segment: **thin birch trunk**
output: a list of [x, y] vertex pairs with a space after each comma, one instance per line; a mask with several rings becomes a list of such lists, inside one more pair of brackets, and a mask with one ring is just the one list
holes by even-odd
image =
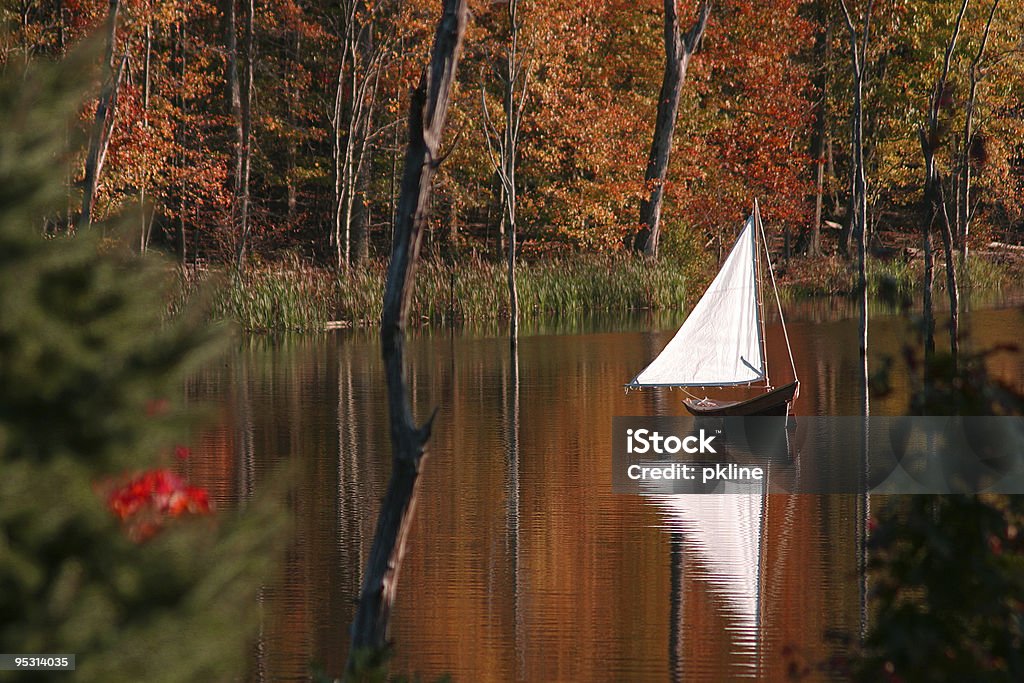
[[858, 273], [857, 292], [860, 302], [859, 347], [863, 376], [866, 380], [868, 369], [867, 351], [868, 347], [868, 293], [866, 273], [867, 203], [867, 184], [864, 163], [864, 123], [863, 90], [866, 56], [870, 35], [871, 14], [873, 9], [873, 0], [869, 2], [863, 20], [863, 30], [860, 34], [855, 27], [844, 0], [840, 1], [850, 38], [851, 64], [853, 76], [853, 102], [851, 120], [851, 205], [849, 230], [857, 241], [858, 253]]
[[251, 198], [250, 189], [252, 146], [252, 104], [254, 73], [254, 0], [248, 0], [244, 29], [244, 47], [245, 57], [240, 107], [240, 178], [238, 183], [239, 221], [239, 236], [236, 260], [236, 271], [240, 273], [244, 264], [247, 243], [251, 230], [250, 203]]
[[825, 31], [816, 34], [815, 53], [820, 56], [818, 83], [818, 93], [819, 101], [815, 109], [815, 125], [812, 146], [812, 158], [814, 163], [815, 201], [815, 213], [808, 248], [808, 256], [821, 256], [820, 231], [823, 215], [826, 146], [828, 82], [828, 62], [825, 57], [830, 45], [832, 36], [832, 26], [824, 0], [819, 0], [818, 11], [819, 21], [825, 24]]
[[[151, 20], [148, 16], [144, 32], [143, 88], [143, 126], [148, 132], [149, 126], [148, 116], [151, 91], [151, 63], [152, 41], [152, 25]], [[139, 197], [140, 219], [140, 254], [144, 254], [148, 248], [149, 234], [146, 211], [146, 194], [148, 179], [144, 172]]]
[[91, 226], [96, 192], [106, 147], [109, 142], [109, 122], [113, 117], [120, 80], [120, 74], [123, 70], [124, 60], [121, 68], [115, 70], [114, 57], [117, 29], [117, 20], [120, 4], [119, 0], [109, 0], [107, 23], [108, 38], [106, 47], [105, 64], [107, 71], [107, 76], [98, 101], [85, 166], [82, 203], [77, 226], [78, 230]]
[[957, 237], [961, 250], [961, 272], [966, 273], [969, 248], [970, 224], [973, 218], [971, 187], [973, 181], [971, 164], [972, 160], [972, 151], [976, 142], [976, 133], [974, 126], [978, 89], [983, 74], [981, 67], [991, 28], [1000, 0], [994, 0], [985, 27], [980, 45], [969, 69], [970, 86], [966, 106], [960, 158], [960, 178], [957, 184], [958, 197], [957, 204]]
[[176, 132], [178, 151], [177, 157], [178, 187], [178, 251], [180, 268], [185, 269], [187, 262], [187, 242], [185, 216], [186, 178], [184, 171], [185, 164], [184, 149], [186, 142], [186, 132], [185, 127], [187, 109], [184, 89], [187, 61], [184, 34], [185, 28], [183, 22], [178, 22], [176, 29], [176, 50], [178, 54], [179, 69], [178, 74], [179, 80], [178, 101], [180, 116], [177, 126]]
[[333, 134], [334, 194], [334, 220], [330, 243], [335, 249], [336, 263], [339, 270], [346, 270], [353, 261], [353, 241], [358, 255], [365, 252], [365, 234], [353, 234], [353, 222], [358, 212], [355, 207], [363, 195], [361, 188], [366, 184], [367, 158], [383, 62], [391, 45], [391, 36], [374, 41], [374, 9], [360, 0], [349, 0], [344, 4], [345, 16], [335, 98], [331, 115]]
[[511, 347], [515, 349], [518, 342], [518, 293], [516, 276], [517, 244], [518, 239], [517, 210], [518, 189], [516, 181], [520, 133], [529, 88], [530, 68], [529, 49], [522, 43], [518, 0], [509, 0], [507, 11], [509, 31], [504, 51], [504, 70], [498, 74], [502, 85], [502, 101], [504, 121], [500, 131], [492, 120], [488, 106], [486, 90], [481, 87], [481, 102], [487, 152], [500, 184], [502, 213], [499, 225], [499, 239], [507, 233], [507, 284], [509, 300], [509, 334]]
[[961, 28], [970, 0], [963, 0], [947, 44], [940, 73], [934, 85], [927, 114], [927, 122], [919, 126], [918, 132], [925, 163], [925, 174], [923, 195], [925, 218], [922, 228], [926, 262], [925, 289], [925, 338], [926, 358], [934, 348], [934, 316], [931, 309], [932, 299], [932, 259], [931, 232], [939, 222], [946, 263], [947, 290], [950, 304], [950, 349], [954, 370], [958, 359], [959, 315], [959, 294], [951, 228], [946, 210], [941, 177], [937, 165], [935, 155], [940, 142], [939, 118], [943, 101], [946, 94], [950, 68]]

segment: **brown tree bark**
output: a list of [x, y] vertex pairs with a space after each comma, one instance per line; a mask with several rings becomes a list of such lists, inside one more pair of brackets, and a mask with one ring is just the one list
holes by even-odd
[[381, 324], [381, 343], [386, 375], [392, 454], [392, 473], [381, 509], [352, 628], [347, 678], [358, 675], [357, 664], [384, 652], [388, 645], [387, 635], [390, 612], [396, 593], [398, 577], [414, 509], [418, 480], [433, 418], [418, 428], [413, 419], [405, 374], [404, 355], [405, 328], [414, 288], [415, 272], [425, 228], [432, 180], [440, 163], [439, 150], [468, 15], [467, 0], [445, 0], [433, 45], [431, 60], [411, 98], [408, 142], [400, 197], [396, 214], [392, 254], [384, 296]]
[[655, 129], [645, 176], [645, 191], [649, 194], [641, 201], [640, 212], [641, 227], [635, 236], [633, 249], [650, 257], [656, 257], [660, 231], [660, 217], [672, 143], [682, 86], [690, 59], [701, 42], [711, 10], [711, 0], [703, 0], [697, 19], [685, 35], [680, 34], [677, 0], [664, 0], [664, 38], [666, 57], [665, 67], [658, 105]]

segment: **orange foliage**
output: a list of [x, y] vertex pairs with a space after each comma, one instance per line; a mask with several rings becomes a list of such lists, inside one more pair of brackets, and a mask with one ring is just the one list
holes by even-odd
[[[811, 76], [827, 71], [826, 123], [836, 162], [827, 181], [836, 208], [844, 205], [848, 93], [843, 33], [824, 0], [716, 1], [701, 48], [691, 61], [683, 89], [662, 217], [667, 243], [705, 244], [732, 234], [755, 197], [760, 198], [768, 230], [806, 231], [813, 217], [812, 161], [809, 157], [812, 113], [822, 97]], [[527, 251], [562, 249], [616, 250], [636, 228], [664, 61], [662, 3], [657, 0], [533, 0], [520, 4], [520, 39], [530, 71], [517, 167], [520, 236]], [[152, 224], [155, 242], [176, 248], [184, 237], [191, 255], [221, 258], [233, 242], [235, 125], [228, 100], [225, 17], [221, 0], [122, 0], [114, 56], [129, 55], [105, 166], [99, 180], [96, 217], [135, 212], [135, 226]], [[334, 111], [341, 69], [341, 111], [350, 108], [352, 65], [366, 63], [343, 51], [347, 16], [338, 2], [269, 0], [256, 6], [252, 183], [252, 248], [267, 255], [283, 248], [323, 259], [334, 220]], [[487, 90], [500, 126], [502, 51], [508, 32], [505, 4], [475, 0], [444, 145], [448, 153], [437, 181], [428, 253], [452, 237], [493, 252], [500, 212], [498, 184], [488, 156], [481, 121], [481, 88]], [[913, 206], [919, 189], [912, 121], [922, 96], [921, 75], [934, 71], [934, 36], [946, 35], [947, 7], [913, 0], [879, 2], [869, 94], [872, 199], [894, 208]], [[358, 5], [359, 51], [384, 47], [373, 108], [365, 183], [360, 184], [374, 252], [386, 255], [404, 142], [409, 90], [419, 81], [438, 8], [433, 0], [373, 0]], [[975, 175], [984, 213], [1011, 225], [1020, 215], [1019, 117], [1011, 103], [1020, 99], [1020, 60], [1003, 59], [981, 89], [981, 118], [993, 161]], [[0, 64], [25, 55], [59, 56], [106, 21], [108, 0], [69, 0], [35, 4], [25, 17], [12, 15]], [[1010, 48], [1021, 10], [1006, 5], [993, 30], [992, 58]], [[965, 20], [964, 50], [974, 50], [985, 15], [981, 6]], [[829, 61], [814, 53], [815, 37], [833, 23]], [[956, 64], [953, 108], [961, 118], [964, 64]], [[687, 0], [678, 7], [684, 29], [696, 18], [697, 0]], [[91, 127], [95, 101], [82, 109], [81, 128]]]

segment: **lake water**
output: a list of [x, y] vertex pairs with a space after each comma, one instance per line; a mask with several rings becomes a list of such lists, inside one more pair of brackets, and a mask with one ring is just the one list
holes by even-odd
[[[391, 625], [396, 647], [393, 671], [432, 680], [445, 673], [457, 681], [550, 681], [782, 679], [794, 671], [819, 680], [838, 671], [865, 624], [861, 540], [871, 502], [866, 496], [771, 495], [657, 498], [612, 494], [611, 425], [615, 415], [683, 414], [679, 391], [625, 392], [621, 386], [657, 354], [682, 320], [678, 317], [582, 321], [532, 330], [520, 339], [516, 382], [507, 342], [500, 334], [436, 329], [414, 331], [408, 344], [411, 390], [419, 420], [439, 407]], [[255, 494], [283, 462], [298, 465], [300, 482], [290, 498], [294, 533], [279, 577], [264, 587], [260, 636], [251, 661], [251, 680], [306, 680], [313, 665], [340, 676], [347, 656], [348, 628], [391, 463], [379, 345], [374, 332], [340, 331], [315, 337], [253, 338], [241, 343], [220, 366], [193, 377], [187, 388], [189, 399], [216, 407], [215, 425], [197, 436], [193, 457], [183, 465], [193, 482], [207, 487], [219, 508], [229, 508]], [[855, 315], [823, 305], [794, 308], [788, 328], [802, 385], [797, 415], [857, 415], [861, 401]], [[913, 335], [906, 317], [878, 315], [871, 322], [872, 360], [895, 356], [891, 395], [871, 401], [872, 414], [903, 414], [914, 381], [898, 358]], [[978, 348], [1024, 340], [1024, 317], [1018, 309], [972, 311], [969, 344]], [[1024, 362], [1014, 354], [991, 357], [991, 372], [1024, 389]], [[790, 371], [780, 327], [768, 329], [769, 361], [780, 382]]]

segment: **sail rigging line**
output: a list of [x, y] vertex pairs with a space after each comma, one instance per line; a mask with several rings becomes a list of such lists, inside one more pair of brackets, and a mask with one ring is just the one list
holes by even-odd
[[755, 211], [763, 242], [771, 280], [776, 300], [782, 328], [793, 373], [793, 379], [798, 380], [794, 358], [784, 318], [780, 299], [768, 248], [763, 225], [760, 216], [756, 200], [755, 201]]
[[[757, 244], [758, 240], [756, 228], [753, 232], [752, 246], [754, 269], [754, 288], [756, 305], [755, 314], [757, 321], [757, 329], [762, 351], [762, 372], [766, 389], [770, 390], [772, 386], [769, 378], [765, 326], [765, 320], [763, 312], [763, 302], [760, 285], [761, 276], [761, 268], [759, 262]], [[758, 199], [754, 199], [753, 219], [761, 233], [763, 241], [764, 237], [763, 225], [760, 218]]]

